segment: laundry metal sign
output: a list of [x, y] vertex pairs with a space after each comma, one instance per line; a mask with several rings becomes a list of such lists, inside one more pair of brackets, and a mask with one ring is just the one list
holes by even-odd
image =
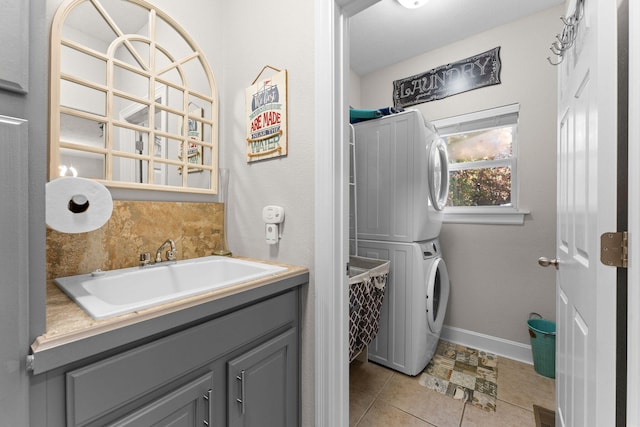
[[487, 86], [501, 84], [500, 77], [501, 65], [499, 53], [500, 53], [500, 46], [488, 51], [460, 61], [435, 68], [420, 74], [394, 81], [393, 101], [395, 107], [405, 107], [445, 98], [457, 94]]

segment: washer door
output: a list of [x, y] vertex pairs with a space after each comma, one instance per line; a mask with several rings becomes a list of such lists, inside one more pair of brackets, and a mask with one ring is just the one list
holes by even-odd
[[432, 333], [439, 333], [442, 327], [443, 321], [445, 316], [448, 299], [449, 297], [450, 285], [448, 273], [445, 262], [442, 258], [438, 257], [433, 259], [426, 277], [426, 299], [427, 325]]
[[437, 211], [441, 211], [446, 206], [449, 190], [449, 179], [448, 160], [447, 147], [443, 139], [439, 138], [431, 143], [427, 148], [427, 157], [429, 198], [433, 206]]

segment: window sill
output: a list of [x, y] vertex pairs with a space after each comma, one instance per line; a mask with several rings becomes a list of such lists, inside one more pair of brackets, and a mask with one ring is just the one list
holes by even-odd
[[509, 208], [461, 208], [456, 209], [448, 208], [444, 210], [443, 223], [474, 224], [503, 225], [524, 225], [524, 216], [530, 213], [529, 211]]

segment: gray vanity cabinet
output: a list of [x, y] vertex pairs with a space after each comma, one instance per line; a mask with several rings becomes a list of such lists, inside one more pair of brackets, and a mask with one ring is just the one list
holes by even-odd
[[293, 427], [297, 425], [298, 413], [297, 397], [298, 393], [297, 374], [297, 329], [292, 329], [233, 359], [228, 362], [228, 388], [229, 392], [228, 411], [229, 427]]
[[38, 376], [46, 381], [46, 400], [37, 405], [47, 409], [43, 414], [35, 416], [33, 425], [52, 427], [92, 427], [103, 426], [134, 427], [162, 426], [183, 427], [224, 426], [289, 427], [299, 426], [299, 290], [295, 287], [279, 294], [264, 296], [257, 300], [242, 299], [240, 305], [183, 326], [176, 326], [166, 333], [109, 353], [105, 356], [78, 361]]
[[109, 427], [189, 427], [213, 425], [212, 421], [213, 374], [209, 372], [168, 394], [157, 399], [119, 420], [109, 425]]

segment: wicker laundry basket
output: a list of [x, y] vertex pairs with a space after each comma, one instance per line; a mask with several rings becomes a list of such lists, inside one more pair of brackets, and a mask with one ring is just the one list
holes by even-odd
[[390, 267], [390, 261], [381, 260], [354, 256], [350, 256], [349, 271], [349, 363], [377, 336], [381, 309]]

